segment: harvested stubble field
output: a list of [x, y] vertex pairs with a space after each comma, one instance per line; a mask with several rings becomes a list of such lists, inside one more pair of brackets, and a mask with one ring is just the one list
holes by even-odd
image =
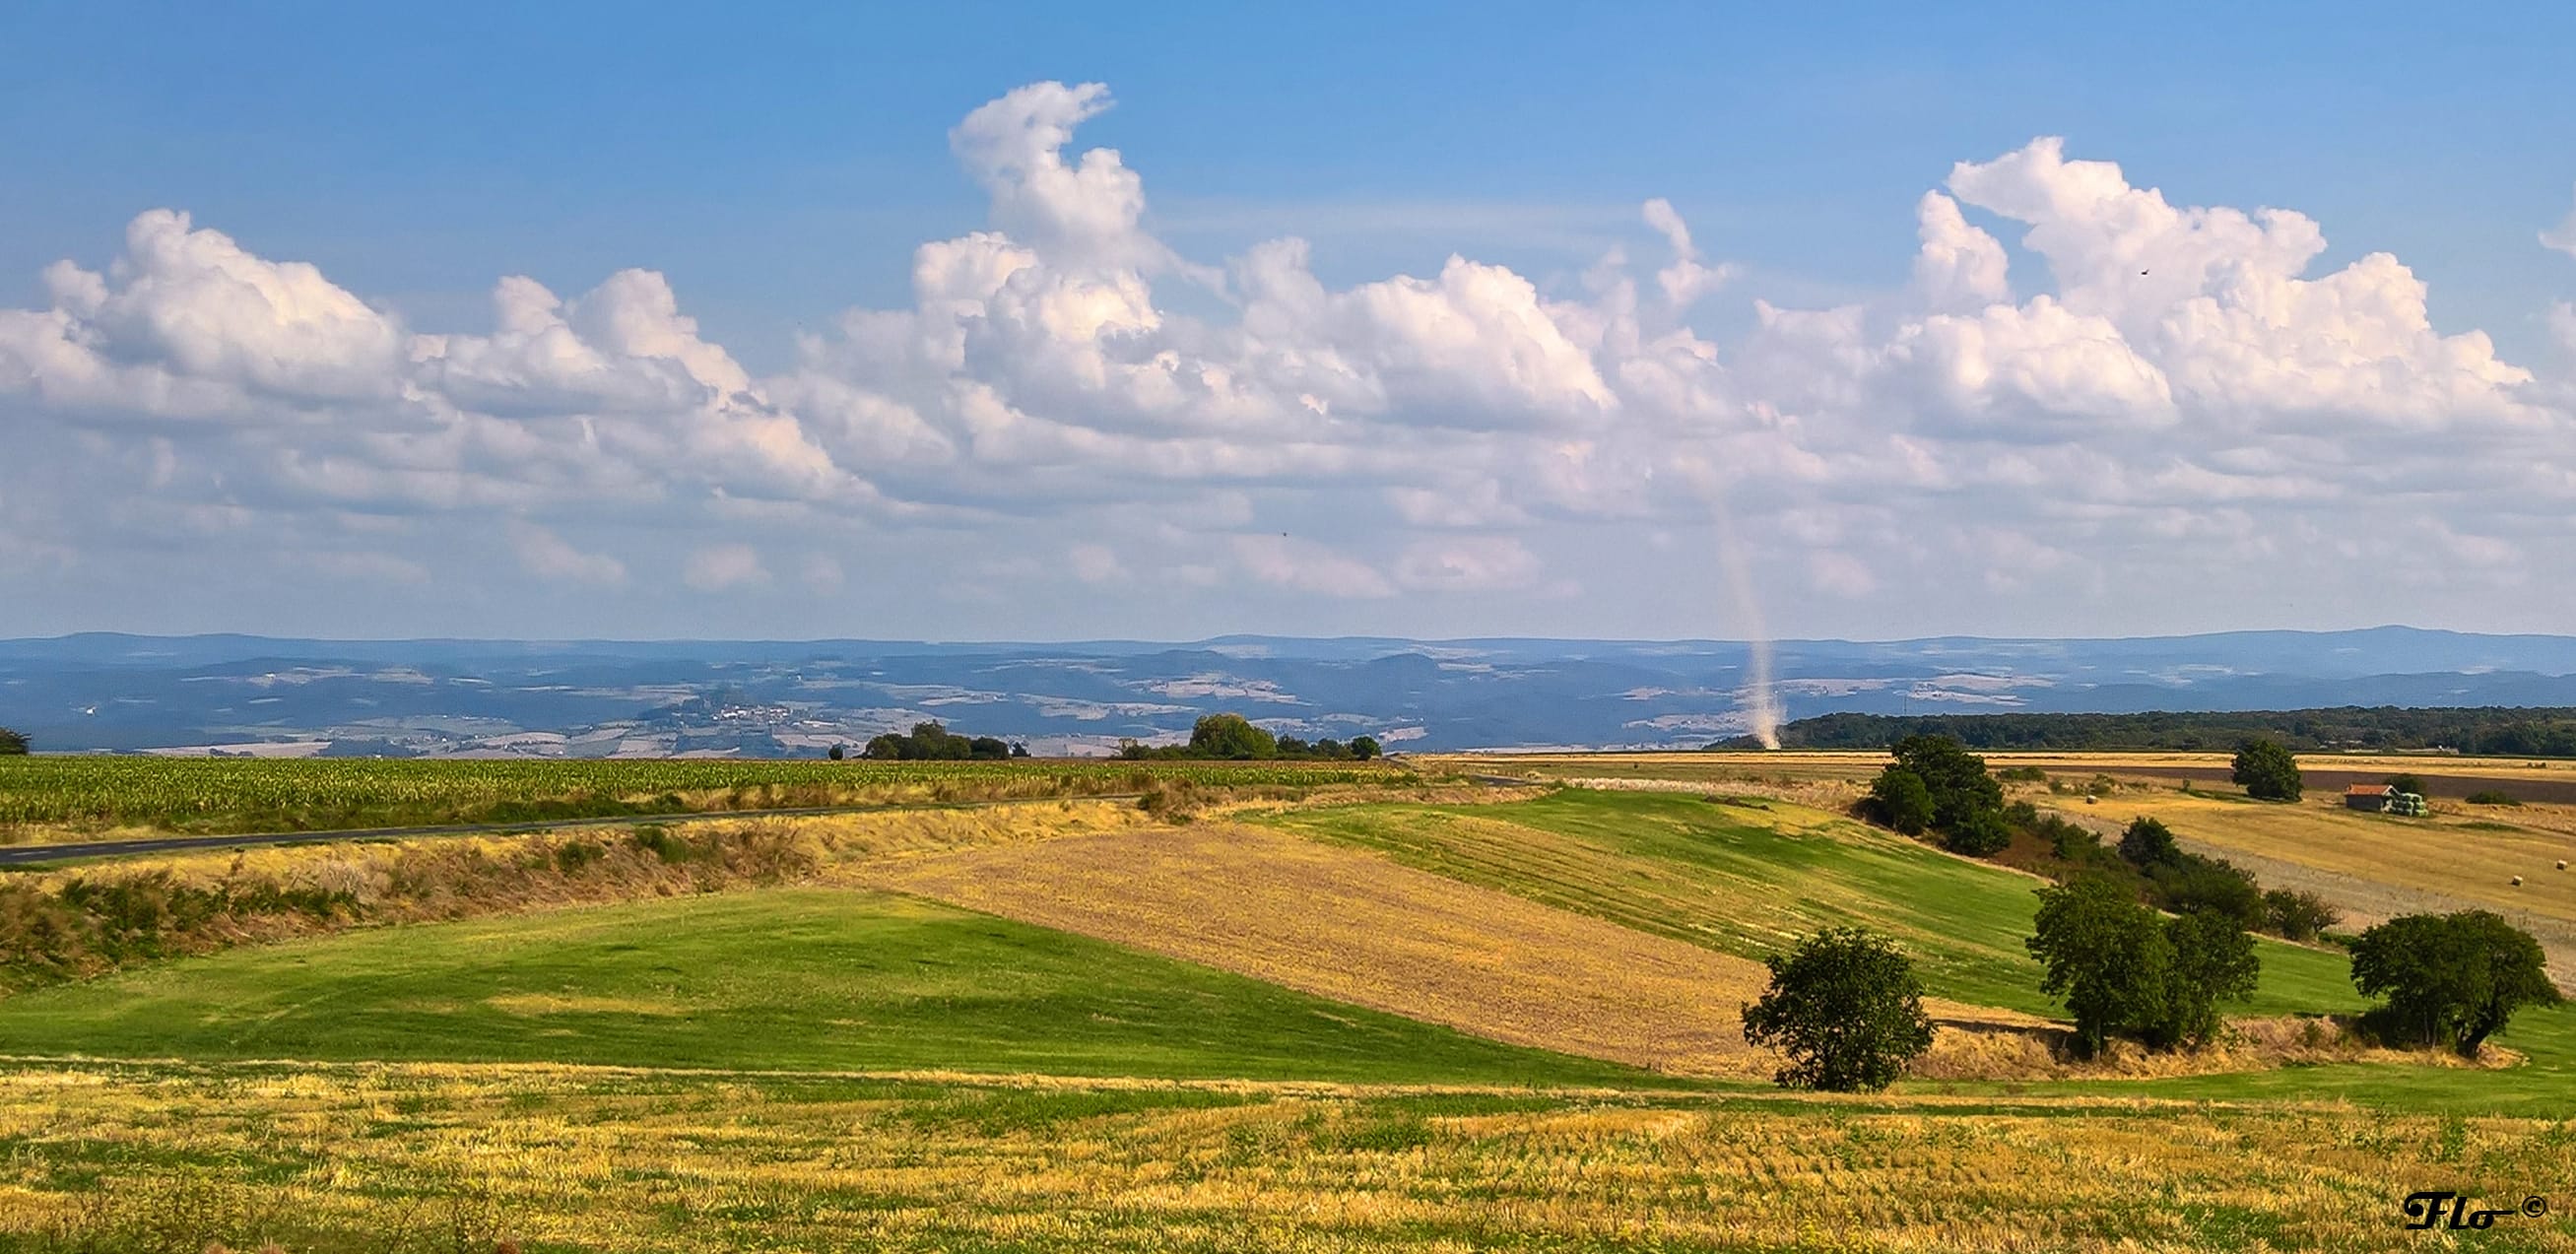
[[[1512, 805], [1469, 807], [1405, 804], [1314, 808], [1289, 812], [1273, 821], [1309, 837], [1382, 851], [1404, 864], [1506, 892], [1541, 904], [1749, 958], [1780, 952], [1795, 938], [1825, 926], [1862, 924], [1893, 935], [1914, 954], [1932, 993], [1960, 1002], [2055, 1016], [2060, 1010], [2037, 991], [2038, 968], [2024, 948], [2040, 880], [1966, 860], [1832, 814], [1771, 800], [1713, 801], [1691, 794], [1568, 789]], [[2250, 1012], [2260, 1014], [2359, 1008], [2337, 958], [2311, 950], [2267, 943], [2262, 947], [2266, 984]]]
[[[898, 890], [1238, 972], [1297, 989], [1441, 1023], [1486, 1037], [1685, 1075], [1767, 1077], [1777, 1060], [1744, 1044], [1737, 1007], [1759, 995], [1768, 977], [1759, 964], [1389, 863], [1371, 853], [1334, 847], [1255, 827], [1202, 825], [1016, 845], [866, 867], [868, 880]], [[2032, 1022], [2028, 1017], [1944, 1002], [1931, 1010], [1944, 1020], [1999, 1024]]]
[[[1424, 769], [1544, 780], [1615, 779], [1667, 780], [1716, 785], [1784, 787], [1863, 784], [1889, 761], [1883, 752], [1838, 750], [1728, 751], [1425, 755], [1410, 760]], [[2576, 802], [2576, 762], [2440, 755], [2301, 754], [2297, 759], [2315, 787], [2339, 790], [2348, 782], [2377, 782], [2393, 774], [2412, 773], [2428, 781], [2438, 797], [2457, 797], [2492, 786], [2527, 800]], [[2231, 754], [2196, 752], [2053, 752], [1983, 751], [1982, 755], [1993, 770], [2027, 767], [2078, 782], [2100, 774], [2122, 779], [2225, 784], [2231, 769]]]
[[576, 1069], [439, 1066], [117, 1068], [28, 1064], [0, 1075], [0, 1250], [79, 1249], [55, 1232], [101, 1234], [101, 1248], [199, 1250], [209, 1241], [327, 1251], [487, 1249], [505, 1237], [532, 1251], [1271, 1251], [1904, 1251], [2411, 1250], [2570, 1251], [2576, 1231], [2561, 1214], [2428, 1238], [2400, 1230], [2399, 1202], [2418, 1188], [2454, 1189], [2499, 1205], [2576, 1196], [2576, 1128], [2557, 1120], [2388, 1114], [2334, 1105], [2247, 1107], [2120, 1100], [1774, 1100], [1753, 1097], [1347, 1092], [1242, 1084], [1157, 1088], [1028, 1077], [984, 1082], [814, 1077], [689, 1077]]
[[2553, 972], [2562, 983], [2576, 985], [2576, 870], [2556, 870], [2559, 861], [2576, 862], [2576, 837], [2560, 807], [2483, 808], [2447, 806], [2432, 816], [2416, 818], [2351, 811], [2333, 794], [2312, 794], [2298, 803], [2262, 803], [2227, 794], [2154, 791], [2113, 793], [2090, 805], [2060, 806], [2074, 816], [2111, 828], [2144, 814], [2161, 820], [2194, 849], [2238, 862], [2271, 886], [2317, 891], [2345, 911], [2354, 927], [2403, 913], [2481, 908], [2499, 911], [2539, 938], [2550, 952]]

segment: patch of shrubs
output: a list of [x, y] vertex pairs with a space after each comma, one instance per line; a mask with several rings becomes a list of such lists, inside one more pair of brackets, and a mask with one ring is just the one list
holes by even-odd
[[2263, 893], [2267, 929], [2286, 939], [2312, 944], [2342, 920], [2339, 911], [2315, 892], [2275, 889]]
[[2503, 791], [2490, 789], [2471, 793], [2464, 800], [2469, 804], [2484, 806], [2517, 807], [2523, 805], [2520, 800]]
[[875, 760], [929, 761], [944, 760], [997, 760], [1029, 756], [1025, 746], [986, 736], [970, 737], [952, 734], [938, 721], [916, 723], [909, 734], [887, 733], [872, 738], [865, 747], [863, 756]]
[[2260, 969], [2251, 937], [2230, 915], [2206, 911], [2161, 918], [2117, 880], [2088, 874], [2038, 891], [2041, 903], [2027, 948], [2044, 965], [2042, 991], [2064, 999], [2076, 1026], [2075, 1053], [2094, 1057], [2115, 1035], [2161, 1049], [2204, 1046], [2223, 1025], [2218, 1003], [2251, 998]]
[[656, 824], [638, 826], [630, 834], [629, 840], [636, 848], [653, 854], [665, 865], [687, 862], [692, 848], [686, 840], [674, 836], [669, 828]]
[[0, 993], [101, 974], [134, 963], [375, 923], [456, 918], [510, 911], [535, 901], [606, 900], [805, 878], [821, 867], [821, 852], [784, 825], [705, 826], [696, 837], [663, 827], [643, 827], [625, 839], [532, 836], [505, 841], [450, 840], [305, 851], [274, 872], [235, 866], [219, 874], [191, 876], [166, 868], [108, 868], [61, 876], [0, 879]]
[[193, 884], [158, 869], [138, 873], [73, 876], [48, 889], [38, 882], [0, 883], [0, 988], [28, 986], [78, 978], [97, 970], [197, 951], [199, 938], [245, 916], [293, 916], [320, 922], [342, 917], [356, 909], [355, 897], [345, 892], [259, 880]]
[[1346, 743], [1327, 737], [1310, 742], [1294, 736], [1278, 736], [1235, 713], [1218, 713], [1198, 718], [1189, 741], [1180, 745], [1148, 746], [1132, 739], [1122, 740], [1116, 756], [1132, 760], [1373, 760], [1382, 754], [1381, 744], [1373, 737], [1361, 734]]
[[2011, 841], [2000, 784], [1988, 773], [1983, 758], [1967, 752], [1958, 740], [1945, 736], [1912, 736], [1898, 742], [1892, 751], [1893, 761], [1874, 782], [1864, 808], [1869, 818], [1909, 835], [1935, 834], [1946, 848], [1964, 855], [1984, 857], [2002, 851]]

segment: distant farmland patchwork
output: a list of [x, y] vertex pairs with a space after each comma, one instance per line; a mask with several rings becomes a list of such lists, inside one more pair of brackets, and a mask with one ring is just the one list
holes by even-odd
[[[797, 882], [664, 897], [678, 879], [638, 875], [631, 899], [547, 907], [247, 945], [13, 995], [0, 1008], [0, 1249], [489, 1249], [506, 1237], [523, 1250], [1574, 1250], [2407, 1249], [2396, 1185], [2576, 1199], [2576, 1008], [2524, 1012], [2501, 1039], [2518, 1064], [2486, 1068], [2297, 1045], [2296, 1016], [2359, 1008], [2339, 953], [2267, 942], [2248, 1041], [2187, 1065], [2070, 1068], [2010, 1042], [2057, 1014], [2023, 948], [2037, 880], [1930, 849], [1804, 803], [1875, 769], [1869, 756], [1717, 764], [1731, 754], [1551, 761], [1545, 770], [1682, 792], [1442, 786], [1453, 768], [1519, 774], [1528, 763], [1377, 768], [1171, 763], [1139, 780], [1129, 766], [672, 763], [668, 775], [483, 775], [487, 763], [149, 763], [253, 770], [166, 777], [118, 821], [181, 824], [212, 815], [441, 810], [668, 793], [708, 809], [827, 781], [904, 797], [1158, 791], [1154, 814], [1101, 802], [792, 821], [719, 819], [813, 846]], [[1949, 1052], [1888, 1095], [1861, 1100], [1777, 1096], [1732, 1027], [1766, 956], [1813, 927], [1856, 921], [1890, 932], [1921, 962]], [[2223, 845], [2232, 812], [2258, 815], [2249, 843], [2387, 829], [2387, 840], [2551, 840], [2553, 806], [2404, 827], [2326, 806], [2260, 808], [2154, 786], [2081, 799], [2030, 784], [2020, 792], [2104, 823], [2166, 804], [2185, 837]], [[323, 847], [101, 863], [6, 884], [138, 884], [339, 883], [358, 894], [399, 856]], [[487, 878], [542, 860], [547, 883], [581, 889], [599, 839], [479, 837], [469, 857]], [[2461, 1242], [2464, 1248], [2576, 1250], [2576, 1223], [2558, 1212]], [[81, 821], [61, 792], [41, 823]], [[194, 779], [222, 806], [183, 804]]]

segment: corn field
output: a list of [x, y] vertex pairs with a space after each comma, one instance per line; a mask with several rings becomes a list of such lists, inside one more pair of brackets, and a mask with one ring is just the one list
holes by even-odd
[[497, 821], [904, 801], [1099, 795], [1183, 784], [1201, 788], [1254, 788], [1407, 783], [1415, 777], [1399, 767], [1348, 763], [1169, 761], [828, 762], [759, 760], [556, 760], [490, 761], [210, 759], [106, 756], [0, 758], [0, 825], [155, 826], [180, 830], [317, 829], [437, 821]]

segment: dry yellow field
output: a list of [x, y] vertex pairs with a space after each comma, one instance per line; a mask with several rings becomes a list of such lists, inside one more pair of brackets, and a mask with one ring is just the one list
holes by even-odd
[[[1866, 779], [1887, 762], [1887, 755], [1873, 750], [1709, 751], [1418, 755], [1412, 763], [1430, 772], [1507, 775], [1632, 777], [1717, 780], [1745, 777]], [[2460, 774], [2576, 782], [2576, 761], [2432, 754], [2366, 754], [2312, 753], [2297, 755], [2302, 768], [2312, 770]], [[2226, 752], [2025, 752], [1979, 751], [1992, 768], [2031, 765], [2053, 772], [2131, 774], [2152, 773], [2159, 768], [2229, 768], [2233, 756]]]
[[[978, 808], [755, 818], [693, 817], [686, 821], [694, 832], [737, 834], [758, 833], [807, 846], [818, 864], [1128, 829], [1153, 822], [1133, 805], [1110, 801], [1070, 799], [1002, 803]], [[105, 864], [119, 871], [168, 871], [181, 882], [204, 885], [241, 873], [272, 876], [287, 884], [352, 888], [362, 896], [381, 886], [395, 860], [405, 851], [427, 849], [506, 858], [531, 845], [530, 836], [496, 835], [253, 847], [132, 857]], [[72, 878], [99, 875], [96, 866], [23, 873], [21, 882], [51, 886]], [[625, 832], [639, 825], [628, 820], [560, 831], [553, 838]], [[495, 902], [495, 908], [544, 902]]]
[[853, 871], [862, 882], [1226, 969], [1315, 994], [1435, 1022], [1498, 1040], [1622, 1062], [1676, 1074], [1763, 1076], [1777, 1063], [1743, 1044], [1736, 1006], [1761, 994], [1768, 974], [1756, 963], [1636, 932], [1405, 867], [1366, 852], [1316, 843], [1268, 829], [1214, 823], [994, 847], [872, 864]]
[[1706, 782], [1766, 779], [1783, 781], [1865, 779], [1887, 762], [1886, 754], [1874, 752], [1783, 751], [1779, 752], [1668, 752], [1485, 754], [1427, 755], [1412, 760], [1425, 772], [1555, 779], [1584, 777], [1673, 779]]
[[2537, 936], [2551, 954], [2553, 973], [2564, 983], [2576, 983], [2576, 870], [2557, 870], [2560, 860], [2576, 865], [2576, 834], [2562, 829], [2566, 817], [2557, 806], [2463, 812], [2454, 808], [2420, 819], [2348, 811], [2337, 796], [2312, 795], [2298, 803], [2256, 803], [2222, 795], [2156, 790], [2105, 794], [2096, 803], [2058, 807], [2107, 831], [2144, 814], [2160, 819], [2193, 849], [2228, 858], [2256, 874], [2268, 886], [2315, 890], [2346, 912], [2348, 924], [2364, 924], [2402, 913], [2480, 908], [2496, 910]]
[[[2552, 1120], [2398, 1115], [2340, 1107], [2084, 1099], [1979, 1101], [1653, 1096], [1544, 1101], [1509, 1095], [1339, 1094], [1287, 1086], [1136, 1086], [1039, 1078], [939, 1084], [825, 1078], [742, 1080], [554, 1067], [86, 1068], [30, 1065], [0, 1073], [0, 1243], [22, 1248], [249, 1249], [269, 1238], [299, 1250], [324, 1233], [368, 1233], [363, 1249], [488, 1250], [505, 1238], [539, 1250], [712, 1252], [751, 1249], [1421, 1252], [1481, 1249], [1762, 1251], [2146, 1251], [2190, 1249], [2380, 1251], [2467, 1247], [2401, 1229], [2399, 1203], [2414, 1188], [2455, 1188], [2499, 1206], [2576, 1197], [2567, 1126]], [[2576, 1251], [2576, 1229], [2513, 1215], [2478, 1249]]]

